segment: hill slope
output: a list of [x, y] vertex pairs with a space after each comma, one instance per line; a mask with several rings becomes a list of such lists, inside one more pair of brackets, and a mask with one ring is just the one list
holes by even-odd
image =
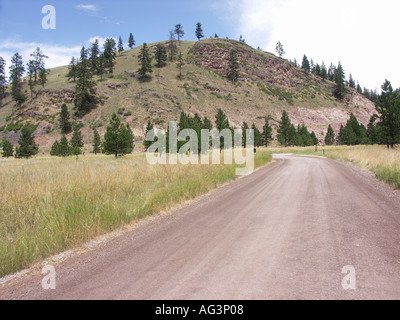
[[[185, 57], [184, 76], [183, 80], [178, 79], [178, 70], [174, 62], [161, 69], [154, 68], [152, 81], [144, 83], [139, 82], [136, 75], [139, 68], [137, 59], [141, 46], [118, 55], [114, 75], [97, 84], [97, 94], [101, 102], [97, 108], [80, 120], [84, 124], [83, 133], [87, 144], [92, 140], [92, 127], [96, 125], [101, 135], [105, 132], [111, 113], [123, 109], [127, 116], [120, 116], [130, 123], [137, 140], [142, 141], [148, 119], [152, 119], [160, 127], [166, 128], [168, 121], [179, 119], [181, 111], [207, 117], [213, 121], [218, 108], [223, 109], [233, 126], [238, 127], [246, 120], [250, 125], [254, 122], [261, 129], [265, 116], [269, 115], [273, 118], [272, 125], [276, 126], [283, 110], [287, 111], [292, 121], [296, 125], [303, 122], [322, 139], [330, 123], [337, 132], [341, 124], [347, 121], [351, 112], [355, 114], [361, 123], [367, 124], [375, 109], [372, 102], [351, 88], [344, 102], [337, 101], [332, 94], [334, 84], [311, 74], [307, 74], [287, 61], [265, 52], [259, 51], [237, 41], [221, 39], [208, 39], [197, 42], [182, 41], [179, 47]], [[18, 128], [28, 121], [38, 126], [35, 133], [37, 142], [43, 147], [50, 147], [55, 140], [60, 138], [58, 119], [62, 103], [66, 103], [73, 114], [74, 84], [67, 81], [66, 75], [68, 67], [51, 69], [45, 89], [36, 88], [39, 92], [34, 99], [30, 99], [18, 110], [8, 96], [0, 112], [0, 137], [5, 135], [14, 143], [18, 142], [19, 133]], [[236, 47], [241, 66], [239, 82], [236, 86], [226, 79], [229, 51]], [[157, 44], [149, 44], [150, 49], [154, 51]]]

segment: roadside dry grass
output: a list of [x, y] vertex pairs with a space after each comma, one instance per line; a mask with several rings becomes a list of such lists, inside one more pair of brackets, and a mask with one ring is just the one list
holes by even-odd
[[374, 172], [377, 178], [391, 185], [396, 189], [400, 189], [400, 148], [390, 150], [383, 146], [358, 146], [354, 147], [345, 147], [329, 148], [328, 153], [327, 153], [330, 158], [343, 160], [352, 162]]
[[[138, 220], [146, 216], [167, 211], [177, 205], [206, 193], [224, 183], [234, 180], [236, 165], [175, 165], [171, 166], [149, 165], [144, 155], [133, 155], [117, 160], [106, 156], [88, 157], [84, 159], [55, 159], [45, 158], [30, 160], [0, 160], [0, 277], [16, 272], [57, 253], [80, 245], [96, 237]], [[255, 159], [256, 168], [271, 161], [271, 155], [265, 152], [258, 152]]]
[[398, 147], [393, 150], [389, 150], [384, 146], [325, 146], [325, 155], [322, 146], [319, 146], [316, 153], [314, 147], [296, 147], [282, 148], [278, 147], [272, 148], [267, 148], [268, 152], [275, 153], [291, 153], [299, 155], [322, 156], [326, 156], [333, 159], [352, 162], [375, 173], [376, 177], [382, 181], [388, 183], [396, 189], [400, 189], [400, 148]]

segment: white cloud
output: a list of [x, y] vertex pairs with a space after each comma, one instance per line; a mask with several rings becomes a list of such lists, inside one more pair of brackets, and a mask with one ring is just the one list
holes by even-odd
[[6, 67], [7, 77], [9, 74], [9, 68], [11, 64], [11, 59], [13, 55], [17, 52], [21, 55], [26, 64], [31, 57], [30, 54], [34, 52], [37, 47], [41, 47], [42, 52], [50, 58], [46, 59], [45, 58], [46, 68], [52, 68], [61, 66], [69, 64], [72, 56], [79, 57], [81, 48], [81, 46], [68, 47], [62, 46], [45, 44], [41, 43], [31, 42], [24, 42], [12, 40], [6, 40], [1, 42], [0, 43], [0, 56], [6, 60]]
[[95, 5], [88, 5], [80, 4], [75, 7], [77, 10], [89, 12], [97, 12], [98, 9], [97, 8]]
[[376, 1], [366, 0], [327, 0], [323, 1], [317, 0], [227, 0], [226, 4], [231, 17], [231, 23], [236, 26], [236, 36], [242, 35], [250, 45], [255, 47], [259, 46], [266, 50], [274, 53], [276, 41], [282, 41], [286, 52], [286, 58], [299, 60], [305, 54], [316, 62], [335, 63], [341, 62], [347, 73], [351, 72], [354, 78], [359, 80], [361, 85], [371, 89], [379, 88], [386, 78], [391, 81], [394, 87], [400, 87], [400, 63], [398, 59], [400, 48], [397, 43], [397, 32], [400, 28], [400, 20], [397, 16], [400, 6], [399, 1], [387, 0]]
[[118, 40], [116, 38], [112, 37], [105, 37], [95, 36], [91, 38], [86, 42], [85, 46], [88, 48], [90, 47], [92, 43], [94, 43], [97, 39], [99, 42], [99, 47], [102, 48], [104, 44], [106, 39], [108, 38], [112, 38], [117, 42]]

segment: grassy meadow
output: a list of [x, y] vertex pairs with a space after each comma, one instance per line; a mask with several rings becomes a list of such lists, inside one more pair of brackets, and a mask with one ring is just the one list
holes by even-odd
[[[167, 211], [180, 204], [206, 193], [222, 184], [236, 179], [235, 170], [237, 165], [149, 165], [144, 154], [130, 155], [120, 159], [104, 156], [73, 158], [40, 158], [28, 160], [0, 160], [0, 277], [16, 272], [53, 255], [78, 246], [94, 238], [135, 222], [147, 216]], [[255, 155], [255, 166], [259, 167], [271, 161], [271, 155], [262, 150]]]

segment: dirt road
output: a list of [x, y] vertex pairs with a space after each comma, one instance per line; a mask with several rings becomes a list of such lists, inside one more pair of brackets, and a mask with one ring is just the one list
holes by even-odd
[[[37, 274], [0, 286], [0, 299], [379, 299], [400, 298], [400, 203], [399, 194], [349, 165], [325, 159], [287, 156], [277, 156], [275, 162], [251, 175], [214, 191], [192, 204], [144, 224], [138, 228], [108, 242], [96, 249], [68, 259], [56, 265], [56, 290], [43, 290], [41, 284], [43, 275]], [[343, 290], [342, 283], [344, 266], [353, 266], [355, 270], [356, 290]]]

